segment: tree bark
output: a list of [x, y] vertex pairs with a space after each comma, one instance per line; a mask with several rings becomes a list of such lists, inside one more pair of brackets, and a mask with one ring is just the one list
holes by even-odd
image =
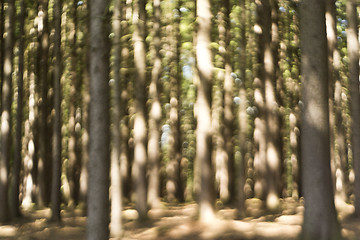
[[110, 118], [109, 114], [110, 100], [108, 83], [109, 77], [109, 61], [110, 43], [108, 38], [109, 32], [109, 18], [108, 9], [109, 1], [99, 0], [92, 0], [90, 3], [90, 123], [89, 127], [90, 131], [89, 156], [89, 179], [87, 219], [87, 239], [92, 239], [96, 240], [109, 238], [109, 178], [110, 156]]
[[61, 220], [60, 210], [61, 202], [61, 167], [62, 159], [61, 155], [62, 149], [61, 119], [61, 80], [62, 72], [61, 39], [61, 26], [62, 4], [62, 0], [56, 0], [54, 8], [54, 25], [55, 29], [54, 40], [54, 55], [55, 59], [54, 76], [54, 109], [55, 111], [54, 118], [52, 146], [52, 173], [51, 196], [51, 209], [52, 211], [51, 220], [57, 222]]
[[159, 89], [158, 89], [161, 73], [161, 69], [162, 67], [160, 49], [161, 51], [161, 15], [160, 0], [154, 0], [153, 3], [154, 12], [153, 23], [154, 44], [155, 56], [151, 76], [151, 81], [149, 89], [149, 94], [151, 101], [151, 107], [149, 117], [149, 129], [148, 152], [149, 172], [149, 176], [148, 195], [147, 199], [148, 205], [152, 208], [160, 208], [160, 143], [160, 124], [162, 113], [160, 101], [159, 96]]
[[334, 199], [330, 166], [329, 118], [328, 87], [328, 69], [327, 46], [325, 19], [325, 0], [318, 1], [304, 0], [300, 7], [301, 46], [302, 56], [301, 62], [302, 82], [302, 99], [303, 103], [301, 141], [302, 157], [302, 170], [303, 190], [305, 202], [304, 222], [300, 239], [342, 239], [340, 226], [338, 221], [334, 203]]
[[199, 204], [199, 220], [202, 222], [206, 222], [211, 221], [214, 217], [214, 189], [213, 174], [211, 156], [211, 142], [212, 137], [211, 120], [211, 96], [213, 68], [210, 46], [211, 40], [211, 20], [212, 16], [211, 11], [211, 5], [209, 0], [196, 0], [196, 9], [198, 24], [196, 47], [196, 53], [197, 69], [199, 76], [199, 83], [197, 93], [197, 122], [196, 145], [196, 161], [198, 161], [200, 179], [200, 190], [198, 202]]
[[110, 173], [111, 179], [111, 186], [110, 190], [111, 208], [110, 231], [111, 237], [120, 238], [122, 234], [122, 187], [120, 166], [121, 138], [120, 127], [121, 123], [121, 88], [120, 84], [121, 54], [121, 45], [120, 43], [122, 35], [121, 27], [122, 15], [122, 1], [120, 0], [115, 1], [112, 19], [112, 29], [114, 33], [113, 48], [114, 61], [113, 62], [113, 75], [114, 81], [112, 93], [112, 130], [111, 161], [111, 169]]
[[18, 69], [17, 84], [17, 98], [16, 121], [16, 134], [14, 154], [13, 172], [13, 176], [11, 198], [11, 208], [12, 218], [17, 218], [21, 216], [19, 205], [20, 207], [19, 198], [20, 174], [22, 158], [22, 143], [23, 105], [23, 86], [24, 78], [23, 80], [24, 72], [24, 51], [25, 39], [24, 41], [25, 34], [24, 30], [26, 5], [25, 1], [21, 0], [20, 5], [20, 11], [19, 20], [20, 24], [19, 29], [19, 36], [20, 34], [19, 43]]
[[1, 143], [0, 148], [0, 224], [10, 220], [8, 205], [9, 201], [8, 196], [8, 172], [11, 154], [10, 155], [11, 143], [11, 114], [12, 92], [13, 57], [15, 26], [15, 0], [7, 0], [7, 8], [5, 12], [5, 28], [6, 36], [4, 40], [4, 61], [3, 70], [4, 74], [2, 90], [1, 121], [0, 139]]
[[136, 72], [135, 89], [135, 106], [134, 129], [134, 159], [132, 175], [134, 180], [136, 194], [135, 207], [138, 212], [140, 221], [144, 220], [147, 216], [147, 203], [146, 199], [147, 195], [146, 190], [146, 179], [147, 149], [147, 123], [146, 118], [147, 114], [146, 107], [146, 46], [145, 42], [146, 32], [146, 12], [145, 10], [146, 0], [136, 0], [134, 3], [133, 22], [134, 26], [133, 38], [134, 46], [134, 57]]
[[37, 160], [37, 200], [39, 206], [44, 207], [48, 205], [50, 198], [50, 186], [51, 180], [50, 176], [51, 170], [51, 131], [49, 118], [50, 112], [50, 99], [48, 96], [49, 86], [50, 88], [48, 73], [49, 43], [48, 2], [48, 0], [41, 0], [38, 7], [38, 17], [39, 21], [38, 26], [38, 41], [39, 41], [37, 70], [38, 80], [39, 81], [38, 86], [40, 94], [40, 98], [38, 106], [40, 109], [40, 119], [38, 120], [39, 132], [39, 156]]
[[360, 218], [360, 148], [358, 147], [360, 143], [360, 125], [358, 124], [360, 121], [360, 104], [359, 81], [359, 51], [358, 28], [358, 22], [357, 7], [355, 1], [351, 0], [348, 0], [346, 4], [346, 13], [348, 21], [347, 36], [347, 45], [349, 61], [349, 73], [350, 91], [351, 97], [352, 133], [352, 146], [354, 169], [355, 175], [354, 190], [355, 200], [354, 204], [355, 208], [355, 215]]

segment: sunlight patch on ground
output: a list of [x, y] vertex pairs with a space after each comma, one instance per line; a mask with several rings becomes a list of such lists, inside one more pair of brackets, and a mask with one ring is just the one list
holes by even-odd
[[7, 237], [14, 237], [16, 235], [17, 229], [15, 226], [10, 226], [4, 225], [6, 226], [0, 226], [0, 238]]

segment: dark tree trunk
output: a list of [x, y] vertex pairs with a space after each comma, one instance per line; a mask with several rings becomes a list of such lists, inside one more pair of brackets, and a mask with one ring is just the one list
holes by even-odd
[[61, 121], [61, 77], [62, 73], [61, 46], [61, 22], [62, 4], [62, 0], [56, 0], [54, 8], [54, 22], [55, 26], [54, 43], [54, 55], [55, 59], [54, 76], [54, 107], [55, 113], [54, 117], [52, 149], [52, 173], [51, 196], [51, 207], [52, 213], [51, 220], [58, 222], [61, 220], [60, 212], [61, 198], [61, 163], [62, 160], [61, 155], [62, 148]]
[[328, 87], [328, 69], [327, 46], [325, 19], [325, 0], [318, 1], [304, 0], [301, 5], [300, 10], [301, 43], [302, 59], [301, 63], [302, 81], [302, 99], [303, 103], [301, 141], [302, 157], [302, 170], [303, 190], [305, 201], [305, 206], [304, 219], [301, 239], [324, 239], [341, 239], [341, 229], [338, 221], [335, 207], [330, 166], [329, 118]]
[[110, 118], [109, 113], [110, 101], [108, 81], [109, 81], [109, 61], [110, 43], [108, 38], [109, 32], [109, 20], [108, 7], [109, 1], [99, 0], [91, 0], [90, 7], [90, 123], [89, 127], [90, 133], [89, 156], [89, 180], [87, 218], [87, 239], [109, 239], [109, 179], [110, 157]]
[[20, 11], [19, 20], [20, 24], [19, 29], [19, 36], [20, 34], [19, 43], [18, 70], [17, 85], [18, 89], [17, 90], [18, 95], [17, 98], [16, 124], [16, 139], [14, 152], [13, 175], [11, 198], [11, 212], [13, 218], [17, 218], [21, 215], [19, 207], [19, 194], [20, 178], [20, 174], [22, 159], [22, 143], [23, 105], [23, 86], [24, 64], [24, 56], [25, 34], [24, 29], [25, 17], [26, 5], [25, 0], [21, 0], [20, 5]]
[[15, 0], [7, 0], [8, 5], [5, 14], [4, 31], [6, 32], [6, 36], [4, 40], [4, 62], [3, 69], [4, 75], [2, 89], [1, 121], [0, 140], [0, 180], [0, 223], [7, 222], [10, 218], [8, 204], [9, 203], [8, 194], [8, 172], [11, 153], [10, 153], [12, 137], [11, 136], [11, 114], [12, 92], [13, 59], [14, 38], [15, 30]]

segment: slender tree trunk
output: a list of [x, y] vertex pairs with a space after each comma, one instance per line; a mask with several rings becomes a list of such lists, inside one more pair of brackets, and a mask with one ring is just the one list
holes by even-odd
[[211, 96], [213, 68], [210, 46], [211, 40], [211, 20], [212, 16], [211, 11], [211, 5], [209, 0], [196, 0], [196, 9], [198, 24], [196, 47], [196, 52], [197, 68], [199, 76], [199, 84], [197, 92], [197, 124], [196, 147], [196, 161], [198, 161], [200, 179], [200, 190], [198, 202], [199, 204], [199, 219], [203, 222], [211, 221], [214, 217], [214, 189], [213, 174], [211, 156], [211, 141], [212, 137], [211, 120]]
[[112, 94], [112, 112], [113, 116], [112, 129], [111, 161], [111, 169], [110, 173], [111, 179], [110, 197], [111, 201], [111, 208], [110, 231], [111, 237], [120, 238], [122, 233], [122, 187], [120, 165], [121, 138], [120, 127], [121, 116], [120, 114], [122, 105], [120, 105], [121, 101], [120, 71], [121, 67], [121, 45], [120, 43], [122, 35], [121, 27], [122, 13], [122, 5], [121, 0], [117, 0], [114, 4], [114, 9], [112, 19], [112, 28], [115, 35], [113, 42], [113, 55], [114, 53], [113, 72], [114, 84]]
[[62, 150], [61, 119], [61, 78], [62, 74], [61, 37], [61, 22], [62, 4], [62, 0], [58, 0], [55, 2], [54, 13], [54, 22], [55, 26], [54, 45], [55, 67], [54, 68], [54, 111], [55, 109], [54, 121], [52, 153], [53, 154], [52, 159], [53, 160], [52, 167], [52, 176], [51, 199], [51, 207], [52, 213], [51, 220], [58, 222], [61, 220], [60, 210], [61, 200], [61, 194], [60, 190], [61, 186], [61, 165], [62, 159], [61, 154]]
[[68, 153], [68, 159], [69, 163], [68, 172], [68, 176], [70, 191], [70, 197], [69, 206], [76, 206], [79, 201], [79, 172], [81, 158], [79, 148], [79, 142], [78, 131], [76, 126], [78, 122], [78, 96], [80, 91], [78, 73], [78, 60], [77, 53], [78, 49], [77, 42], [78, 18], [77, 9], [78, 0], [73, 0], [72, 4], [70, 4], [70, 13], [72, 20], [68, 20], [70, 28], [68, 38], [70, 43], [69, 44], [71, 48], [70, 52], [71, 64], [70, 75], [71, 73], [70, 100], [68, 129], [69, 127]]
[[90, 1], [90, 82], [90, 123], [89, 127], [90, 131], [89, 160], [89, 179], [87, 219], [87, 239], [92, 239], [96, 240], [109, 238], [109, 179], [110, 157], [110, 118], [109, 114], [110, 100], [108, 83], [109, 77], [109, 61], [110, 45], [108, 37], [109, 33], [109, 26], [108, 28], [109, 18], [108, 9], [109, 1], [97, 0]]
[[134, 130], [134, 160], [132, 173], [134, 181], [136, 194], [135, 207], [138, 212], [140, 221], [145, 220], [147, 213], [147, 203], [146, 199], [147, 195], [146, 190], [146, 178], [147, 150], [146, 148], [147, 144], [147, 128], [146, 117], [147, 113], [146, 108], [146, 50], [145, 38], [146, 34], [145, 13], [146, 15], [145, 8], [146, 0], [137, 0], [134, 2], [133, 23], [135, 27], [133, 34], [134, 50], [134, 58], [137, 77], [135, 81], [135, 107]]
[[302, 230], [301, 239], [342, 239], [340, 226], [338, 221], [334, 203], [334, 199], [331, 175], [330, 163], [329, 118], [328, 87], [328, 70], [327, 45], [325, 19], [325, 0], [319, 1], [303, 0], [300, 9], [301, 44], [302, 58], [301, 66], [302, 78], [302, 99], [303, 103], [301, 141], [302, 157], [302, 175], [305, 204], [304, 220]]
[[50, 107], [48, 95], [49, 85], [48, 71], [49, 43], [48, 8], [48, 0], [42, 0], [39, 5], [38, 14], [39, 23], [38, 24], [39, 41], [38, 70], [37, 72], [40, 83], [39, 82], [41, 100], [39, 106], [40, 110], [39, 129], [39, 144], [40, 152], [37, 164], [37, 201], [40, 207], [46, 206], [49, 202], [49, 188], [47, 183], [51, 182], [50, 177], [51, 169], [50, 171], [51, 155], [51, 138], [48, 117], [49, 119], [49, 109]]
[[347, 36], [347, 43], [349, 62], [349, 77], [350, 85], [351, 103], [352, 125], [352, 144], [353, 158], [355, 177], [354, 188], [355, 200], [354, 204], [355, 208], [355, 214], [358, 218], [360, 215], [360, 148], [358, 147], [360, 143], [360, 125], [358, 124], [360, 121], [360, 104], [359, 81], [359, 56], [358, 23], [358, 19], [356, 3], [352, 0], [348, 0], [346, 4], [346, 12], [348, 21]]
[[277, 10], [275, 0], [262, 0], [263, 14], [263, 24], [264, 58], [263, 57], [264, 71], [265, 94], [266, 128], [266, 168], [267, 166], [266, 175], [267, 186], [266, 193], [266, 207], [271, 210], [276, 209], [279, 205], [281, 174], [281, 153], [279, 141], [280, 137], [279, 119], [278, 112], [278, 106], [275, 91], [276, 69], [276, 59], [277, 47], [276, 43], [277, 39], [277, 22], [273, 20], [272, 10], [274, 7], [276, 12]]
[[[5, 20], [4, 7], [4, 1], [2, 1], [0, 5], [0, 36], [4, 36], [4, 24]], [[0, 66], [4, 66], [4, 38], [2, 37], [0, 37]], [[0, 92], [2, 92], [3, 79], [4, 75], [3, 76], [4, 71], [3, 67], [0, 67]], [[0, 97], [0, 106], [2, 106], [2, 100]]]
[[[218, 30], [219, 38], [218, 59], [215, 66], [221, 68], [216, 75], [212, 93], [213, 93], [212, 102], [212, 128], [214, 132], [213, 137], [213, 149], [212, 156], [215, 169], [215, 180], [221, 201], [228, 204], [230, 197], [230, 189], [229, 189], [231, 180], [229, 174], [232, 168], [230, 168], [229, 159], [225, 147], [224, 131], [223, 130], [227, 124], [223, 124], [225, 111], [225, 85], [230, 83], [229, 82], [225, 83], [225, 74], [226, 40], [226, 16], [225, 1], [223, 4], [218, 10], [217, 17], [218, 15]], [[232, 104], [232, 95], [231, 97], [230, 104]], [[229, 126], [231, 128], [232, 121]], [[228, 85], [227, 86], [227, 90], [229, 90]], [[231, 80], [230, 84], [232, 84]]]
[[[247, 162], [246, 158], [247, 148], [247, 137], [248, 123], [247, 118], [248, 118], [246, 110], [247, 108], [247, 101], [246, 88], [245, 84], [247, 79], [246, 78], [246, 59], [247, 61], [246, 50], [247, 43], [246, 34], [246, 21], [247, 21], [245, 1], [241, 1], [241, 11], [242, 11], [240, 16], [242, 24], [241, 30], [240, 49], [241, 47], [240, 58], [240, 78], [242, 81], [239, 91], [239, 96], [240, 100], [238, 112], [239, 130], [240, 161], [237, 165], [235, 169], [237, 169], [236, 177], [235, 179], [236, 183], [235, 188], [236, 186], [237, 195], [236, 193], [238, 215], [241, 217], [245, 215], [245, 201], [246, 197], [244, 189], [246, 178], [246, 170]], [[230, 41], [230, 38], [228, 37], [227, 41]]]
[[89, 69], [90, 61], [88, 57], [90, 55], [88, 49], [89, 37], [88, 25], [89, 27], [88, 9], [89, 11], [91, 5], [87, 4], [86, 8], [82, 9], [83, 10], [78, 12], [83, 14], [78, 18], [84, 18], [85, 25], [84, 23], [79, 25], [80, 31], [84, 33], [84, 39], [82, 44], [85, 45], [82, 52], [81, 61], [79, 74], [82, 80], [81, 83], [83, 86], [81, 94], [82, 97], [81, 104], [82, 109], [81, 114], [82, 119], [81, 123], [83, 131], [81, 135], [81, 167], [79, 181], [80, 186], [79, 193], [79, 200], [86, 206], [88, 187], [88, 173], [89, 151], [89, 105], [90, 101], [89, 90], [89, 78], [90, 80], [89, 74], [90, 70]]
[[5, 28], [6, 36], [4, 40], [4, 46], [5, 50], [4, 55], [4, 74], [2, 90], [1, 121], [0, 139], [1, 143], [0, 148], [0, 224], [10, 220], [8, 205], [8, 168], [10, 162], [11, 136], [11, 114], [12, 92], [12, 84], [13, 62], [13, 55], [15, 27], [15, 0], [7, 0], [7, 8], [5, 14]]
[[149, 178], [148, 195], [147, 199], [148, 205], [152, 208], [159, 208], [160, 206], [160, 145], [160, 123], [162, 115], [160, 102], [159, 95], [159, 89], [158, 89], [161, 71], [161, 66], [162, 68], [160, 49], [161, 51], [161, 15], [160, 0], [154, 0], [153, 4], [154, 12], [153, 27], [155, 56], [151, 76], [151, 81], [149, 89], [149, 94], [151, 101], [151, 107], [149, 117], [149, 130], [148, 151], [149, 173]]
[[24, 60], [24, 55], [25, 35], [24, 28], [25, 18], [26, 4], [24, 0], [21, 0], [20, 4], [20, 8], [19, 23], [20, 21], [19, 32], [20, 37], [19, 40], [19, 51], [18, 62], [19, 70], [18, 68], [17, 87], [17, 100], [16, 123], [16, 140], [14, 152], [13, 175], [11, 198], [11, 212], [13, 218], [17, 218], [21, 216], [19, 205], [20, 207], [19, 198], [20, 174], [22, 159], [22, 141], [23, 107], [23, 92]]

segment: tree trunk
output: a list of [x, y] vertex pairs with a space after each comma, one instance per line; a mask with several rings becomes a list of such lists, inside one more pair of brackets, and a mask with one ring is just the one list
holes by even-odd
[[10, 155], [11, 143], [11, 114], [12, 92], [13, 57], [13, 53], [15, 28], [15, 0], [8, 0], [7, 8], [5, 14], [5, 28], [6, 36], [4, 40], [4, 46], [5, 50], [4, 55], [4, 74], [2, 90], [1, 123], [0, 139], [1, 143], [0, 148], [0, 218], [0, 224], [10, 220], [8, 205], [8, 172], [11, 154]]
[[109, 176], [110, 154], [110, 118], [109, 114], [110, 100], [108, 83], [109, 77], [109, 61], [110, 43], [108, 38], [109, 32], [109, 20], [108, 7], [109, 1], [99, 0], [92, 0], [90, 3], [90, 97], [90, 123], [89, 127], [90, 131], [89, 158], [89, 179], [87, 219], [87, 239], [109, 239]]
[[54, 8], [54, 25], [55, 29], [54, 40], [54, 54], [55, 58], [54, 77], [54, 111], [55, 109], [54, 120], [52, 146], [52, 173], [51, 196], [51, 209], [52, 211], [51, 220], [57, 222], [61, 220], [60, 212], [61, 198], [61, 194], [60, 190], [61, 186], [61, 167], [62, 159], [61, 155], [62, 149], [61, 119], [61, 80], [62, 72], [61, 39], [61, 26], [62, 4], [62, 0], [56, 0]]
[[360, 104], [359, 81], [359, 57], [358, 22], [357, 7], [355, 1], [349, 0], [346, 4], [346, 12], [348, 21], [347, 36], [347, 45], [349, 61], [349, 79], [350, 85], [351, 103], [352, 125], [352, 143], [353, 159], [355, 176], [354, 189], [355, 200], [354, 204], [355, 208], [355, 214], [358, 218], [360, 215], [360, 148], [358, 147], [360, 144], [360, 125], [358, 124], [360, 121]]
[[199, 84], [197, 92], [197, 114], [196, 156], [196, 161], [198, 161], [200, 179], [200, 190], [198, 202], [199, 204], [199, 220], [203, 222], [211, 221], [215, 217], [214, 212], [214, 189], [213, 174], [211, 156], [211, 140], [212, 136], [211, 121], [211, 95], [213, 68], [210, 46], [211, 40], [211, 21], [212, 17], [211, 10], [211, 5], [209, 0], [196, 0], [196, 9], [198, 24], [196, 47], [196, 53], [197, 69], [199, 76]]
[[110, 170], [111, 184], [110, 192], [111, 206], [110, 233], [112, 237], [120, 238], [122, 233], [122, 187], [120, 166], [121, 136], [120, 130], [121, 114], [120, 116], [121, 108], [121, 91], [120, 80], [121, 58], [121, 45], [120, 43], [122, 35], [121, 27], [122, 15], [122, 5], [121, 0], [117, 0], [114, 4], [114, 9], [112, 19], [112, 29], [114, 33], [113, 48], [114, 61], [113, 62], [113, 75], [114, 81], [112, 95], [112, 112], [113, 116], [112, 129], [111, 161], [111, 172]]
[[328, 88], [328, 69], [327, 46], [325, 19], [325, 1], [318, 1], [304, 0], [300, 7], [301, 46], [302, 56], [301, 66], [302, 78], [302, 99], [303, 103], [301, 141], [302, 157], [302, 171], [303, 189], [305, 202], [304, 222], [300, 239], [341, 239], [341, 229], [337, 218], [337, 214], [335, 209], [330, 166], [329, 117]]
[[78, 20], [77, 8], [78, 2], [77, 0], [73, 0], [72, 4], [69, 5], [70, 16], [73, 19], [67, 20], [69, 27], [69, 32], [68, 36], [70, 48], [70, 63], [71, 61], [70, 74], [71, 82], [69, 99], [70, 103], [69, 110], [69, 116], [68, 127], [69, 131], [68, 150], [68, 158], [69, 164], [67, 177], [69, 181], [70, 193], [69, 206], [76, 206], [79, 202], [79, 178], [81, 158], [81, 154], [79, 148], [79, 131], [77, 127], [79, 115], [77, 110], [79, 106], [78, 105], [79, 94], [78, 94], [81, 90], [81, 84], [78, 77], [78, 60], [77, 53], [78, 49], [77, 42]]
[[39, 125], [39, 147], [40, 152], [37, 164], [37, 201], [39, 206], [43, 207], [47, 206], [49, 202], [50, 190], [48, 183], [50, 182], [51, 165], [51, 132], [49, 123], [50, 107], [48, 95], [49, 87], [48, 69], [49, 47], [50, 43], [49, 42], [48, 5], [48, 0], [43, 0], [39, 2], [38, 17], [39, 21], [38, 26], [38, 36], [39, 46], [37, 71], [39, 82], [38, 86], [40, 90], [41, 101], [39, 101], [40, 114]]
[[24, 0], [21, 0], [20, 4], [20, 8], [19, 23], [20, 21], [19, 32], [20, 37], [19, 40], [19, 46], [18, 67], [19, 65], [17, 80], [17, 99], [16, 122], [16, 140], [14, 152], [13, 175], [11, 198], [11, 210], [13, 218], [17, 218], [21, 216], [19, 205], [20, 205], [19, 200], [20, 173], [21, 168], [22, 156], [22, 141], [23, 107], [23, 92], [24, 60], [24, 51], [25, 39], [24, 41], [25, 34], [24, 30], [25, 18], [26, 4]]
[[159, 145], [160, 138], [160, 123], [162, 115], [158, 88], [161, 72], [162, 65], [160, 52], [161, 48], [161, 15], [160, 0], [154, 0], [153, 5], [154, 11], [153, 24], [154, 44], [155, 56], [151, 76], [151, 81], [149, 89], [149, 94], [151, 101], [151, 107], [149, 117], [149, 129], [148, 152], [149, 172], [149, 176], [148, 195], [147, 199], [148, 205], [152, 208], [160, 208], [160, 143]]
[[[246, 21], [247, 21], [245, 1], [241, 1], [241, 5], [242, 11], [240, 16], [242, 24], [241, 30], [240, 49], [241, 47], [240, 57], [240, 61], [239, 65], [241, 76], [240, 74], [240, 79], [242, 79], [242, 83], [240, 83], [239, 96], [240, 100], [238, 112], [239, 141], [240, 153], [240, 161], [236, 165], [236, 169], [237, 171], [235, 175], [236, 176], [235, 181], [236, 181], [235, 185], [237, 193], [236, 193], [238, 216], [241, 217], [245, 216], [245, 203], [246, 197], [244, 189], [245, 185], [246, 177], [246, 171], [247, 161], [246, 157], [247, 149], [247, 140], [248, 122], [247, 120], [248, 116], [246, 111], [247, 107], [246, 80], [246, 70], [247, 68], [246, 63], [247, 59], [246, 48], [247, 44], [246, 33]], [[230, 38], [228, 37], [227, 41], [230, 41]], [[230, 21], [228, 24], [230, 25]], [[224, 125], [228, 125], [228, 123]]]
[[133, 33], [134, 51], [134, 58], [137, 77], [135, 81], [135, 106], [134, 129], [134, 160], [132, 174], [136, 190], [136, 198], [135, 207], [138, 212], [140, 221], [144, 220], [147, 215], [147, 203], [146, 199], [147, 195], [146, 190], [146, 179], [147, 149], [146, 150], [147, 142], [147, 128], [146, 117], [147, 113], [146, 108], [146, 46], [145, 42], [146, 32], [146, 13], [145, 8], [146, 0], [137, 0], [134, 2], [133, 23], [135, 28]]

